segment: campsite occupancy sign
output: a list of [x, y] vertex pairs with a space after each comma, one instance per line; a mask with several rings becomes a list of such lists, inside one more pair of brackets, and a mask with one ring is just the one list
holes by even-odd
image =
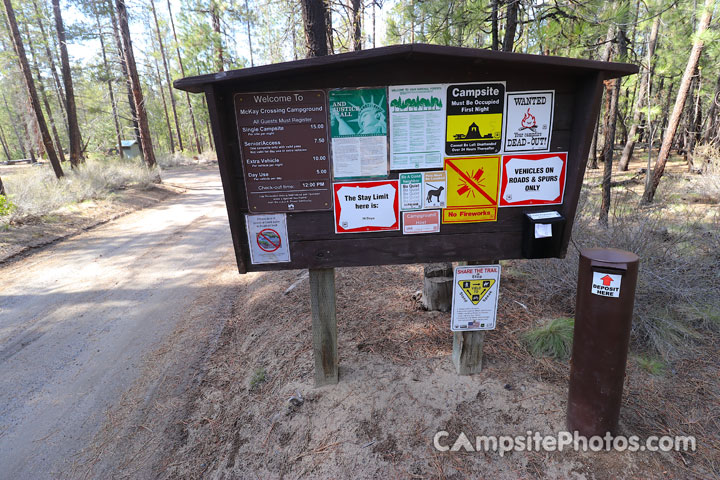
[[500, 82], [448, 85], [446, 97], [446, 141], [445, 152], [447, 156], [481, 155], [499, 153], [502, 146], [502, 132], [505, 91], [505, 82]]

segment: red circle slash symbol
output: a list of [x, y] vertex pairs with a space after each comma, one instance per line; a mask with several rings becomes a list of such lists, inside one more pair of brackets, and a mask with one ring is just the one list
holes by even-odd
[[256, 238], [259, 248], [266, 252], [273, 252], [279, 249], [281, 245], [281, 237], [275, 230], [267, 228], [262, 230], [258, 233]]

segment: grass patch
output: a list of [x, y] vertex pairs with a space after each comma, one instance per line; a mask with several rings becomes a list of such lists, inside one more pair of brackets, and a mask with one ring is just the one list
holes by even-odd
[[57, 179], [49, 165], [40, 165], [25, 169], [18, 173], [10, 174], [3, 178], [8, 195], [7, 199], [14, 206], [10, 211], [0, 212], [0, 224], [9, 224], [28, 217], [41, 217], [49, 215], [61, 208], [90, 200], [106, 198], [115, 191], [132, 186], [148, 188], [156, 182], [159, 174], [157, 169], [149, 169], [139, 161], [125, 161], [114, 158], [91, 158], [76, 169], [65, 168], [65, 177]]
[[523, 334], [523, 339], [529, 350], [533, 356], [548, 356], [557, 359], [564, 359], [569, 357], [573, 339], [574, 319], [565, 317], [561, 317], [550, 320], [547, 324], [528, 331]]
[[267, 381], [266, 372], [264, 368], [260, 367], [255, 370], [249, 382], [249, 390], [254, 391], [258, 389], [260, 385], [261, 385]]
[[637, 355], [635, 358], [638, 364], [641, 368], [645, 370], [649, 373], [656, 376], [660, 376], [664, 374], [666, 370], [666, 364], [659, 358], [653, 356], [641, 355]]

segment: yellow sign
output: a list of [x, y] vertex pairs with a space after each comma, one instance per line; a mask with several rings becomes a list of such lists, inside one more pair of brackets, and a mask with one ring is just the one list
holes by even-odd
[[458, 282], [459, 285], [470, 301], [475, 305], [476, 305], [487, 295], [495, 281], [494, 279], [483, 279], [479, 280], [462, 280]]
[[500, 140], [502, 127], [502, 113], [494, 114], [462, 115], [447, 115], [446, 142], [463, 142], [471, 140]]
[[444, 168], [447, 173], [447, 208], [443, 210], [443, 223], [471, 223], [497, 220], [497, 212], [500, 169], [500, 156], [488, 156], [486, 157], [472, 157], [446, 158]]

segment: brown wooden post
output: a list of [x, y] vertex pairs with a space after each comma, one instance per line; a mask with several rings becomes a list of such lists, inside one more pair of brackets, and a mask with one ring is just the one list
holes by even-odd
[[[453, 341], [452, 360], [458, 375], [472, 375], [478, 373], [482, 370], [482, 356], [485, 331], [481, 331], [453, 332]], [[467, 265], [487, 265], [499, 263], [497, 260], [478, 260], [474, 261], [466, 261], [458, 262], [458, 266]]]
[[313, 350], [315, 365], [315, 387], [331, 384], [336, 384], [338, 380], [337, 332], [334, 267], [325, 269], [309, 269], [310, 295], [311, 295]]

